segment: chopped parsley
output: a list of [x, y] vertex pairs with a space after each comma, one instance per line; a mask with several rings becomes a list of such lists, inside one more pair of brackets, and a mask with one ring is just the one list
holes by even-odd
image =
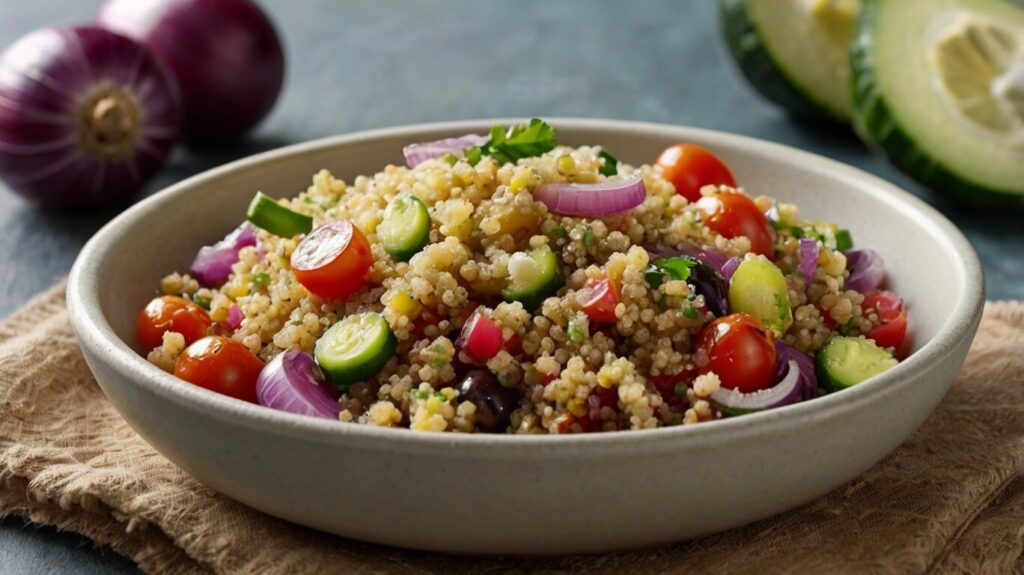
[[680, 382], [675, 385], [674, 390], [675, 395], [681, 398], [686, 398], [689, 387], [686, 382]]
[[691, 267], [698, 260], [685, 256], [680, 257], [660, 258], [653, 261], [645, 271], [645, 278], [650, 286], [655, 289], [661, 286], [666, 280], [682, 280], [684, 281], [690, 277]]
[[410, 396], [416, 399], [423, 400], [428, 399], [429, 395], [426, 391], [416, 388], [409, 391]]
[[210, 305], [211, 304], [210, 299], [203, 297], [198, 296], [194, 296], [192, 301], [198, 305], [206, 311], [210, 311], [211, 308]]
[[458, 160], [457, 156], [455, 154], [448, 152], [450, 153], [445, 154], [441, 159], [445, 162], [452, 166], [456, 164]]
[[269, 284], [271, 278], [268, 274], [261, 272], [257, 272], [252, 275], [252, 284], [254, 289], [258, 289], [263, 287]]
[[570, 321], [567, 328], [567, 334], [570, 340], [574, 342], [580, 342], [587, 338], [589, 334], [588, 334], [586, 329], [582, 328], [574, 321]]
[[467, 149], [465, 155], [468, 162], [472, 165], [476, 165], [483, 155], [488, 155], [502, 164], [513, 163], [523, 158], [539, 156], [555, 148], [556, 144], [554, 128], [542, 120], [535, 118], [528, 124], [521, 124], [513, 127], [506, 131], [502, 125], [496, 125], [491, 128], [489, 140], [480, 146], [474, 146]]
[[839, 229], [835, 234], [835, 249], [839, 251], [846, 251], [852, 249], [854, 245], [851, 234], [847, 229]]
[[589, 246], [593, 245], [595, 241], [595, 237], [592, 230], [590, 226], [584, 223], [582, 238], [584, 245]]
[[602, 161], [598, 171], [601, 174], [607, 176], [612, 176], [617, 174], [617, 166], [618, 162], [616, 158], [606, 151], [603, 150], [598, 153], [598, 158]]
[[448, 400], [447, 396], [440, 392], [434, 392], [433, 397], [443, 402], [447, 402]]
[[568, 237], [568, 231], [561, 225], [554, 228], [551, 233], [556, 236], [561, 237]]
[[691, 319], [697, 319], [699, 315], [698, 310], [689, 302], [683, 303], [682, 311], [683, 315]]

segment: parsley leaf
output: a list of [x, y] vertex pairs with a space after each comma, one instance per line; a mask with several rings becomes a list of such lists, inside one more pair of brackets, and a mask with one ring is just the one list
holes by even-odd
[[471, 165], [475, 165], [482, 155], [489, 155], [501, 164], [513, 163], [523, 158], [539, 156], [555, 148], [556, 144], [554, 128], [542, 120], [534, 118], [529, 123], [514, 126], [507, 131], [500, 125], [493, 126], [490, 132], [490, 139], [481, 146], [467, 149], [465, 155]]
[[846, 251], [852, 249], [854, 245], [851, 234], [847, 229], [839, 229], [835, 234], [835, 249], [839, 251]]
[[600, 174], [607, 176], [612, 176], [617, 174], [617, 166], [618, 162], [616, 158], [606, 151], [603, 150], [599, 152], [598, 157], [602, 162], [598, 170]]

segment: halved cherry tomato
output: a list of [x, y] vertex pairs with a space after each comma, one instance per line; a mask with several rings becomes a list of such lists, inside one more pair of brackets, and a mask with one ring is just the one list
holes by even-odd
[[881, 324], [874, 328], [865, 335], [876, 342], [879, 346], [900, 349], [906, 337], [908, 317], [902, 299], [891, 291], [878, 291], [866, 296], [862, 304], [862, 308], [865, 313], [873, 309], [878, 315]]
[[150, 301], [137, 317], [137, 338], [146, 349], [150, 350], [162, 344], [164, 332], [171, 331], [182, 334], [187, 345], [207, 335], [209, 329], [213, 323], [207, 312], [197, 304], [178, 296], [161, 296]]
[[752, 252], [771, 258], [774, 254], [774, 231], [767, 218], [750, 198], [740, 193], [721, 192], [700, 198], [696, 205], [702, 216], [702, 220], [707, 227], [727, 238], [744, 236], [749, 239]]
[[297, 246], [291, 257], [291, 267], [298, 281], [312, 293], [321, 297], [333, 299], [344, 299], [366, 285], [372, 261], [370, 245], [362, 232], [349, 221], [342, 220], [326, 224], [311, 231]]
[[693, 203], [701, 198], [700, 189], [706, 185], [721, 185], [736, 186], [736, 181], [728, 166], [708, 150], [695, 144], [680, 143], [667, 148], [657, 159], [656, 166], [667, 180], [672, 183], [677, 192]]
[[226, 395], [254, 403], [257, 402], [256, 387], [257, 379], [265, 364], [243, 344], [230, 338], [219, 336], [209, 336], [195, 342], [185, 349], [176, 362], [174, 373], [177, 377], [201, 387]]
[[707, 364], [699, 367], [700, 373], [714, 372], [719, 376], [722, 386], [729, 389], [736, 389], [743, 393], [750, 393], [774, 386], [777, 360], [772, 333], [763, 324], [753, 317], [744, 313], [735, 313], [715, 320], [704, 327], [699, 339], [699, 347], [708, 357]]
[[614, 310], [620, 301], [619, 291], [616, 283], [606, 278], [601, 280], [589, 279], [584, 286], [585, 293], [581, 295], [580, 303], [582, 310], [592, 322], [614, 323], [618, 320]]

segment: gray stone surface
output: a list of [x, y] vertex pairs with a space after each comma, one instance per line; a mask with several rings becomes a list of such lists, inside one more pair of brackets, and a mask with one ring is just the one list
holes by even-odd
[[[273, 16], [285, 41], [288, 60], [287, 85], [275, 110], [245, 144], [214, 151], [178, 150], [167, 167], [146, 187], [140, 198], [188, 176], [250, 153], [314, 138], [363, 129], [419, 122], [502, 116], [579, 116], [645, 120], [718, 129], [776, 141], [838, 159], [888, 179], [937, 206], [964, 230], [984, 261], [990, 299], [1024, 298], [1024, 211], [972, 212], [947, 204], [888, 165], [884, 159], [867, 151], [848, 130], [795, 123], [758, 97], [742, 82], [719, 41], [715, 2], [648, 1], [638, 2], [529, 0], [516, 2], [360, 0], [267, 0], [263, 3]], [[0, 316], [6, 315], [67, 272], [82, 244], [114, 214], [111, 210], [92, 213], [43, 213], [2, 189], [0, 199]], [[79, 537], [26, 526], [20, 519], [0, 521], [0, 570], [6, 573], [97, 572], [134, 572], [132, 565], [110, 552], [99, 552]], [[0, 47], [38, 27], [88, 22], [100, 3], [94, 0], [0, 0]]]

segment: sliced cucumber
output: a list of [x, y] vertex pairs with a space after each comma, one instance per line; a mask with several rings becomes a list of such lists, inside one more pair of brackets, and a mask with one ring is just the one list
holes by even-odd
[[559, 262], [557, 256], [548, 245], [526, 252], [518, 252], [512, 255], [509, 262], [509, 273], [512, 281], [502, 292], [502, 297], [507, 301], [518, 301], [522, 303], [524, 308], [531, 311], [539, 307], [543, 300], [552, 295], [565, 284], [559, 268]]
[[849, 67], [848, 48], [860, 0], [722, 0], [721, 5], [723, 35], [732, 55], [741, 71], [756, 90], [773, 102], [798, 115], [829, 118], [844, 121], [849, 118], [852, 108], [849, 90]]
[[865, 0], [851, 49], [856, 128], [861, 135], [884, 150], [894, 164], [927, 185], [955, 199], [978, 205], [1001, 205], [1019, 203], [1024, 195], [1024, 9], [1004, 0]]
[[386, 208], [383, 219], [376, 229], [377, 237], [387, 252], [397, 261], [406, 261], [421, 250], [428, 242], [431, 223], [427, 206], [417, 197], [410, 194], [403, 194], [393, 199]]
[[895, 366], [898, 362], [889, 352], [879, 346], [873, 341], [862, 336], [856, 337], [836, 336], [817, 352], [816, 370], [821, 386], [830, 392], [842, 390], [862, 382]]
[[289, 238], [296, 235], [309, 233], [313, 226], [313, 218], [285, 207], [272, 198], [261, 192], [257, 192], [250, 204], [247, 211], [247, 219], [256, 226], [280, 237]]
[[786, 332], [793, 322], [792, 312], [788, 297], [788, 287], [784, 276], [779, 268], [765, 258], [746, 259], [740, 263], [730, 280], [728, 294], [729, 310], [734, 313], [741, 312], [749, 314], [760, 321], [774, 332], [776, 336], [780, 336]]
[[348, 316], [329, 328], [315, 344], [314, 355], [316, 361], [331, 383], [340, 388], [346, 388], [353, 384], [367, 380], [378, 372], [396, 352], [397, 339], [384, 317], [378, 313], [368, 312]]

